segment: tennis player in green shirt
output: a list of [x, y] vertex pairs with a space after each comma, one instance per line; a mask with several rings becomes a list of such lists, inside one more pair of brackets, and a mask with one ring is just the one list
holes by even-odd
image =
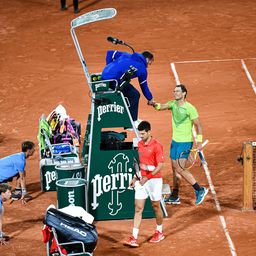
[[[195, 192], [196, 198], [195, 204], [198, 205], [202, 203], [204, 199], [208, 192], [208, 189], [199, 185], [192, 174], [188, 170], [184, 170], [180, 167], [178, 163], [178, 159], [181, 153], [186, 150], [190, 150], [193, 145], [193, 137], [192, 130], [193, 124], [196, 129], [197, 133], [196, 141], [196, 145], [198, 150], [202, 149], [202, 128], [199, 120], [199, 116], [197, 111], [195, 107], [190, 103], [186, 101], [187, 91], [186, 87], [181, 84], [175, 87], [173, 93], [175, 100], [169, 101], [165, 104], [157, 103], [156, 102], [154, 106], [156, 110], [171, 110], [172, 114], [172, 126], [173, 132], [171, 145], [170, 150], [170, 156], [172, 164], [173, 174], [173, 189], [172, 193], [169, 198], [166, 199], [166, 203], [171, 204], [180, 204], [179, 191], [181, 180], [183, 178], [189, 183], [193, 186]], [[188, 156], [184, 155], [184, 161], [181, 162], [185, 165]]]

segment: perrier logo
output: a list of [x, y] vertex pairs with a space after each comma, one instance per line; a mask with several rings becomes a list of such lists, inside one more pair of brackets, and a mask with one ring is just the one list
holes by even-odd
[[117, 113], [119, 114], [123, 114], [124, 112], [124, 107], [120, 105], [116, 104], [116, 102], [112, 103], [114, 104], [110, 104], [99, 106], [97, 108], [97, 120], [99, 121], [101, 120], [101, 116], [106, 113], [111, 112]]
[[122, 209], [123, 205], [119, 198], [121, 193], [125, 192], [127, 189], [132, 190], [129, 186], [133, 176], [132, 172], [132, 168], [128, 168], [129, 158], [124, 153], [119, 153], [109, 162], [108, 167], [110, 174], [103, 176], [99, 175], [101, 174], [96, 174], [91, 181], [93, 189], [93, 200], [91, 204], [93, 211], [99, 206], [98, 198], [105, 193], [111, 193], [111, 199], [108, 204], [109, 214], [113, 216], [115, 215]]

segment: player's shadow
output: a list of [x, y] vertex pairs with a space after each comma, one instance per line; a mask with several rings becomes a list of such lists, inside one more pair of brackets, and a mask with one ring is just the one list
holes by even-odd
[[[110, 237], [108, 233], [101, 233], [100, 235], [100, 239], [103, 240], [104, 240], [109, 244], [108, 249], [105, 249], [104, 251], [104, 255], [106, 256], [110, 255], [113, 256], [122, 255], [133, 256], [137, 256], [140, 255], [136, 252], [131, 252], [131, 250], [128, 254], [127, 249], [129, 247], [124, 247], [122, 243], [120, 243], [120, 240], [112, 237]], [[120, 231], [111, 231], [111, 236], [115, 235], [116, 237], [120, 237]], [[136, 248], [135, 249], [136, 251]]]
[[221, 207], [226, 208], [232, 209], [235, 210], [242, 210], [242, 200], [241, 196], [234, 197], [230, 197], [222, 196], [224, 197], [219, 197], [219, 202]]
[[3, 134], [1, 132], [0, 135], [0, 143], [2, 143], [3, 142], [5, 138]]
[[40, 182], [33, 182], [35, 183], [31, 183], [27, 184], [27, 190], [31, 193], [33, 193], [41, 191], [41, 186]]
[[[84, 0], [80, 0], [79, 3], [79, 10], [81, 11], [87, 8], [88, 8], [93, 5], [102, 1], [103, 0], [90, 0], [92, 1]], [[84, 3], [86, 2], [86, 4], [82, 4]]]
[[41, 187], [40, 182], [36, 182], [28, 184], [27, 185], [27, 190], [29, 194], [33, 197], [33, 200], [41, 196], [41, 195], [45, 192], [41, 191]]
[[4, 224], [5, 226], [6, 233], [13, 233], [12, 238], [14, 238], [20, 234], [22, 234], [25, 230], [30, 229], [37, 224], [42, 224], [43, 227], [44, 216], [42, 216], [36, 219], [29, 219], [15, 222], [9, 223]]
[[[173, 223], [165, 227], [165, 236], [167, 237], [170, 235], [176, 234], [180, 232], [185, 230], [191, 226], [195, 225], [195, 224], [203, 222], [213, 217], [214, 216], [218, 216], [218, 211], [214, 208], [208, 209], [210, 208], [204, 208], [198, 207], [193, 210], [189, 210], [185, 213], [175, 217], [175, 219], [177, 218], [184, 221], [180, 222], [174, 221], [175, 225], [173, 227]], [[172, 216], [170, 216], [170, 220], [172, 220]]]

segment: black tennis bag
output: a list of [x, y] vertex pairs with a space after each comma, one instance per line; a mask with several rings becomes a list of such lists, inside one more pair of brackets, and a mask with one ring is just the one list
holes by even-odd
[[[59, 243], [63, 243], [79, 241], [83, 242], [85, 247], [85, 251], [90, 253], [93, 252], [96, 247], [98, 238], [98, 234], [94, 225], [87, 223], [78, 217], [74, 217], [70, 215], [64, 213], [53, 208], [50, 208], [46, 213], [45, 219], [45, 223], [47, 226], [55, 228], [57, 235]], [[64, 248], [70, 253], [71, 252], [76, 253], [79, 249], [81, 252], [81, 246], [77, 245], [69, 245], [68, 248], [65, 244]]]
[[124, 143], [125, 139], [127, 136], [126, 132], [105, 131], [104, 131], [102, 132], [101, 133], [101, 150], [115, 150], [119, 149], [119, 150], [123, 148]]

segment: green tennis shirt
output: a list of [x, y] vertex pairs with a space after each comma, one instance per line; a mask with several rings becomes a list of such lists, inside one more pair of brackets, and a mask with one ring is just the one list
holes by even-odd
[[191, 103], [187, 102], [185, 102], [182, 106], [178, 106], [176, 101], [175, 100], [173, 101], [169, 101], [168, 104], [169, 109], [172, 111], [172, 121], [173, 135], [172, 139], [177, 142], [192, 142], [193, 140], [192, 130], [193, 122], [194, 119], [198, 118], [198, 113], [196, 109]]

